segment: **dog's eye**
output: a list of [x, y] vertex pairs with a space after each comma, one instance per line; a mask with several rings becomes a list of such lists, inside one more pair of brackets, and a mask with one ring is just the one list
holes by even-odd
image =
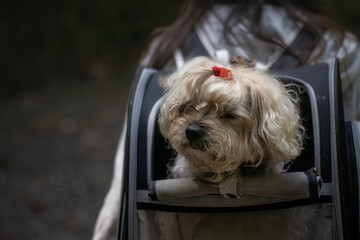
[[185, 112], [186, 106], [184, 103], [183, 105], [182, 105], [179, 107], [178, 112], [179, 114], [183, 114]]
[[190, 109], [192, 105], [190, 103], [187, 103], [183, 104], [179, 107], [178, 112], [181, 116], [183, 114]]
[[235, 119], [238, 117], [233, 113], [229, 112], [225, 112], [221, 117], [221, 118], [230, 120]]

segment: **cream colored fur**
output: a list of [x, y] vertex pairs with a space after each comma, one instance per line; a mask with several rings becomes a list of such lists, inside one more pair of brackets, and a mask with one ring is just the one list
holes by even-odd
[[[303, 130], [297, 107], [296, 97], [287, 90], [279, 81], [268, 74], [257, 70], [238, 66], [227, 66], [232, 72], [232, 80], [227, 80], [214, 76], [212, 67], [222, 65], [204, 57], [198, 57], [188, 62], [178, 71], [166, 78], [160, 80], [160, 84], [166, 89], [166, 94], [161, 106], [159, 114], [159, 123], [161, 132], [170, 142], [172, 146], [179, 154], [174, 167], [171, 170], [174, 177], [198, 176], [214, 182], [219, 182], [237, 176], [239, 167], [244, 165], [256, 167], [261, 164], [265, 166], [267, 170], [272, 171], [278, 163], [293, 159], [299, 155], [302, 149]], [[202, 150], [192, 148], [185, 134], [186, 128], [195, 123], [205, 130]]]

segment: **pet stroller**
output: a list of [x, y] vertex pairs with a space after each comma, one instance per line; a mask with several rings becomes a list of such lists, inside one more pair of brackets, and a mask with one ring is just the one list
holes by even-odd
[[[301, 154], [294, 162], [289, 171], [270, 181], [260, 177], [240, 186], [237, 190], [245, 195], [241, 199], [225, 198], [218, 193], [220, 189], [195, 179], [167, 179], [167, 165], [170, 159], [174, 157], [174, 153], [160, 133], [157, 124], [157, 114], [163, 92], [157, 81], [158, 77], [167, 75], [169, 73], [152, 69], [143, 69], [139, 71], [129, 99], [125, 153], [124, 178], [118, 236], [118, 239], [160, 239], [161, 230], [156, 222], [156, 212], [166, 212], [177, 227], [180, 238], [173, 237], [172, 239], [203, 239], [195, 236], [199, 228], [217, 228], [217, 222], [203, 222], [204, 218], [214, 215], [218, 219], [226, 221], [227, 216], [257, 211], [265, 211], [273, 209], [285, 209], [317, 203], [332, 203], [332, 239], [360, 239], [359, 230], [359, 222], [360, 124], [356, 122], [344, 123], [340, 80], [337, 60], [332, 60], [326, 63], [285, 70], [272, 71], [280, 81], [297, 85], [293, 90], [297, 91], [301, 99], [300, 104], [301, 115], [306, 132], [305, 146]], [[222, 232], [219, 227], [219, 238], [212, 234], [211, 239], [231, 239], [231, 232]]]

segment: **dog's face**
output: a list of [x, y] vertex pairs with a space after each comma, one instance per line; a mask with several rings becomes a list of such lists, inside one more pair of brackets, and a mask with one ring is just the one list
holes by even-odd
[[167, 90], [159, 112], [159, 124], [161, 132], [170, 142], [173, 148], [190, 162], [195, 171], [199, 173], [214, 173], [218, 175], [234, 171], [242, 165], [256, 166], [264, 161], [275, 163], [280, 161], [293, 159], [300, 153], [302, 144], [301, 128], [299, 116], [296, 105], [290, 95], [278, 81], [265, 73], [241, 67], [232, 67], [232, 80], [226, 80], [213, 75], [212, 67], [219, 64], [203, 57], [198, 57], [187, 63], [183, 68], [161, 81], [162, 86]]

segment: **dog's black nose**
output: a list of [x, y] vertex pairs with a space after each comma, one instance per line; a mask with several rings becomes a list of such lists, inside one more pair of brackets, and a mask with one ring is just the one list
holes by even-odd
[[196, 124], [193, 124], [188, 126], [185, 133], [188, 140], [191, 144], [195, 144], [199, 143], [202, 138], [204, 137], [205, 133], [204, 129]]

